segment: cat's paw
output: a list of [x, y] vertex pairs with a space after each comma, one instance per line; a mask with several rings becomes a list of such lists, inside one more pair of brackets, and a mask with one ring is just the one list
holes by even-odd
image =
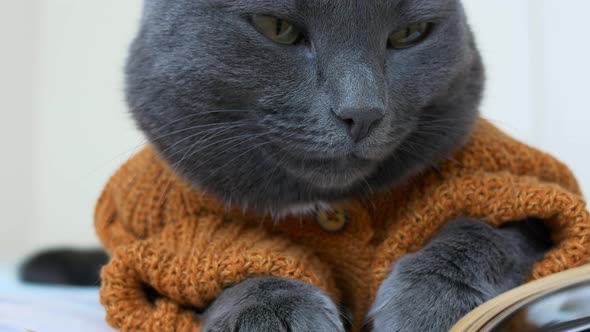
[[368, 326], [372, 325], [374, 332], [418, 331], [430, 332], [447, 331], [463, 316], [487, 300], [521, 283], [530, 267], [530, 262], [519, 258], [522, 254], [518, 250], [513, 237], [508, 236], [477, 220], [462, 219], [449, 225], [424, 249], [404, 257], [397, 262], [392, 273], [381, 286], [374, 304], [368, 318]]
[[461, 317], [480, 304], [484, 302], [484, 295], [461, 281], [452, 281], [443, 275], [439, 275], [434, 271], [426, 275], [411, 272], [415, 263], [420, 263], [416, 257], [405, 257], [396, 266], [396, 270], [385, 282], [381, 287], [373, 307], [369, 315], [367, 325], [372, 332], [410, 332], [414, 331], [429, 332], [448, 331]]
[[224, 332], [229, 331], [252, 332], [312, 332], [316, 331], [335, 332], [343, 332], [344, 330], [336, 305], [316, 287], [299, 281], [276, 278], [262, 278], [258, 279], [250, 279], [224, 291], [220, 296], [204, 314], [205, 325], [202, 331], [209, 332]]

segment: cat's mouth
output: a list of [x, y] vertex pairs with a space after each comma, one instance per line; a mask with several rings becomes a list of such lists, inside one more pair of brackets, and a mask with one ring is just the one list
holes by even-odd
[[318, 156], [310, 157], [299, 157], [286, 151], [282, 156], [280, 160], [275, 160], [285, 171], [315, 187], [323, 189], [344, 189], [349, 188], [362, 181], [374, 172], [378, 165], [377, 161], [361, 158], [352, 153], [348, 155], [340, 157], [324, 158]]

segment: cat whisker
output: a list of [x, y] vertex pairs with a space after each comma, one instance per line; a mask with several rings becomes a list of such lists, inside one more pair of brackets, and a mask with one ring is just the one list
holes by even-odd
[[[193, 152], [194, 147], [199, 144], [203, 140], [200, 140], [190, 146], [186, 149], [183, 149], [172, 155], [185, 151], [184, 155], [183, 155], [179, 161], [170, 166], [173, 168], [173, 172], [176, 173], [184, 161], [191, 158], [197, 153], [204, 148], [197, 149], [199, 150]], [[172, 179], [170, 179], [167, 184], [159, 200], [159, 204], [162, 204], [164, 200], [167, 196], [167, 192], [171, 185]], [[240, 136], [235, 136], [225, 140], [234, 141], [242, 137]], [[223, 128], [218, 128], [223, 131], [227, 131], [227, 127]], [[219, 141], [212, 143], [216, 145]]]
[[368, 188], [368, 192], [371, 194], [374, 194], [375, 192], [372, 187], [366, 179], [367, 178], [363, 177], [361, 179]]
[[[207, 140], [218, 136], [233, 129], [245, 126], [248, 124], [240, 124], [236, 125], [227, 127], [215, 128], [193, 134], [185, 138], [180, 140], [161, 152], [163, 154], [172, 149], [180, 144], [196, 137], [203, 134], [206, 134], [197, 141], [191, 144], [190, 148], [191, 148]], [[171, 157], [181, 152], [182, 150], [168, 156]]]
[[453, 116], [441, 117], [430, 115], [425, 115], [420, 118], [420, 122], [425, 123], [435, 123], [444, 122], [455, 123], [463, 121], [468, 121], [473, 119], [473, 116], [470, 114], [463, 116]]
[[455, 124], [450, 123], [447, 125], [443, 124], [429, 123], [425, 123], [423, 124], [419, 124], [418, 126], [419, 130], [426, 129], [430, 129], [439, 130], [437, 129], [446, 130], [457, 130], [457, 126], [456, 122]]
[[[194, 144], [187, 148], [185, 153], [179, 161], [174, 163], [171, 167], [174, 169], [174, 173], [176, 173], [184, 161], [191, 159], [194, 155], [200, 151], [202, 151], [205, 147], [200, 148], [194, 152], [193, 150], [196, 144]], [[159, 201], [160, 205], [162, 203], [166, 196], [172, 180], [169, 180], [167, 185]], [[223, 145], [226, 145], [231, 142], [238, 140], [246, 136], [251, 136], [249, 135], [241, 135], [239, 136], [235, 136], [225, 140], [229, 142], [227, 142]], [[238, 146], [244, 144], [252, 140], [265, 135], [266, 134], [260, 134], [248, 140], [245, 140], [234, 146]], [[218, 141], [213, 143], [216, 144], [220, 142]]]
[[232, 137], [225, 139], [213, 142], [212, 143], [193, 151], [189, 156], [188, 159], [192, 158], [195, 154], [200, 152], [211, 146], [216, 145], [222, 142], [226, 142], [218, 146], [220, 147], [225, 146], [235, 141], [240, 140], [244, 138], [249, 138], [240, 142], [240, 143], [227, 148], [224, 152], [218, 154], [223, 155], [228, 150], [257, 139], [265, 135], [266, 134], [261, 134], [253, 136], [250, 134], [246, 134]]
[[154, 131], [159, 132], [163, 129], [180, 122], [184, 120], [191, 119], [195, 117], [198, 117], [212, 114], [223, 113], [239, 113], [254, 112], [258, 112], [258, 110], [245, 110], [233, 109], [230, 109], [226, 110], [214, 110], [203, 112], [199, 112], [187, 115], [177, 119], [175, 119], [171, 121], [166, 124], [159, 127]]
[[407, 154], [412, 157], [414, 158], [421, 163], [425, 164], [427, 167], [432, 168], [432, 164], [431, 166], [432, 160], [426, 158], [421, 154], [420, 153], [418, 149], [416, 149], [416, 145], [421, 145], [420, 143], [416, 142], [406, 142], [405, 144], [399, 147], [400, 151]]
[[[236, 121], [223, 123], [209, 124], [205, 126], [201, 126], [189, 128], [169, 133], [155, 138], [150, 140], [146, 139], [143, 140], [139, 143], [119, 153], [109, 160], [102, 165], [98, 167], [93, 171], [89, 173], [89, 175], [101, 169], [107, 165], [117, 160], [126, 155], [130, 158], [134, 154], [141, 148], [147, 145], [167, 137], [186, 131], [193, 130], [206, 127], [212, 127], [217, 126], [221, 127], [226, 124], [237, 123], [243, 123], [244, 127], [249, 124], [256, 125], [258, 124], [254, 121], [251, 122], [243, 121], [247, 119], [241, 119]], [[184, 119], [191, 117], [197, 116], [202, 114], [193, 114], [174, 121], [173, 122], [178, 122]], [[172, 124], [172, 122], [160, 127], [161, 129]], [[250, 119], [246, 120], [250, 121]]]
[[[195, 126], [190, 127], [177, 130], [163, 135], [155, 138], [151, 138], [150, 140], [151, 142], [155, 142], [164, 138], [182, 133], [198, 129], [213, 127], [220, 127], [237, 123], [239, 123], [244, 120], [243, 119], [241, 120], [226, 122], [212, 123]], [[255, 125], [255, 122], [250, 123]]]
[[218, 171], [223, 169], [233, 162], [234, 162], [243, 156], [255, 150], [267, 145], [271, 144], [273, 143], [268, 141], [266, 142], [260, 143], [250, 148], [227, 162], [212, 173], [206, 178], [202, 181], [204, 182], [209, 179], [212, 175], [216, 174]]

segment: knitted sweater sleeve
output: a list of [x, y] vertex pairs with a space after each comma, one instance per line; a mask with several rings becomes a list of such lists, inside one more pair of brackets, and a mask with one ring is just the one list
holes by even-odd
[[[198, 315], [226, 288], [252, 277], [274, 276], [301, 280], [315, 285], [338, 301], [338, 293], [329, 270], [311, 251], [275, 234], [271, 236], [267, 231], [214, 212], [202, 206], [191, 211], [191, 197], [182, 186], [173, 183], [166, 186], [158, 186], [170, 181], [159, 181], [150, 177], [139, 181], [146, 173], [129, 172], [129, 163], [111, 180], [98, 203], [95, 222], [98, 234], [106, 248], [111, 254], [111, 261], [102, 271], [101, 303], [105, 306], [108, 323], [123, 331], [199, 331], [202, 324]], [[125, 189], [135, 187], [149, 179], [152, 187], [171, 188], [165, 200], [175, 208], [154, 211], [155, 205], [162, 206], [167, 204], [155, 204], [161, 196], [157, 189], [146, 204], [146, 190]], [[134, 193], [142, 193], [140, 200]], [[133, 181], [128, 180], [131, 175], [135, 176]]]

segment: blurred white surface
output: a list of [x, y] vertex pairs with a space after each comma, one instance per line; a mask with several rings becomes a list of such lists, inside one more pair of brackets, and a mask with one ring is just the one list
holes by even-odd
[[46, 332], [115, 332], [106, 323], [104, 317], [104, 310], [99, 301], [98, 288], [84, 288], [51, 286], [47, 287], [23, 284], [16, 280], [16, 273], [12, 267], [0, 263], [0, 331], [7, 332], [39, 331]]
[[[102, 187], [112, 173], [142, 141], [126, 112], [122, 90], [122, 69], [128, 44], [135, 31], [141, 8], [141, 0], [104, 0], [100, 1], [62, 0], [1, 0], [0, 5], [0, 147], [3, 157], [0, 166], [0, 260], [14, 260], [40, 247], [65, 244], [90, 246], [97, 243], [92, 226], [93, 207]], [[578, 175], [583, 187], [590, 193], [590, 159], [585, 148], [590, 138], [590, 108], [587, 101], [590, 71], [590, 45], [587, 41], [585, 17], [590, 10], [590, 0], [464, 0], [488, 69], [488, 87], [483, 107], [485, 116], [520, 139], [553, 153], [568, 163]]]

